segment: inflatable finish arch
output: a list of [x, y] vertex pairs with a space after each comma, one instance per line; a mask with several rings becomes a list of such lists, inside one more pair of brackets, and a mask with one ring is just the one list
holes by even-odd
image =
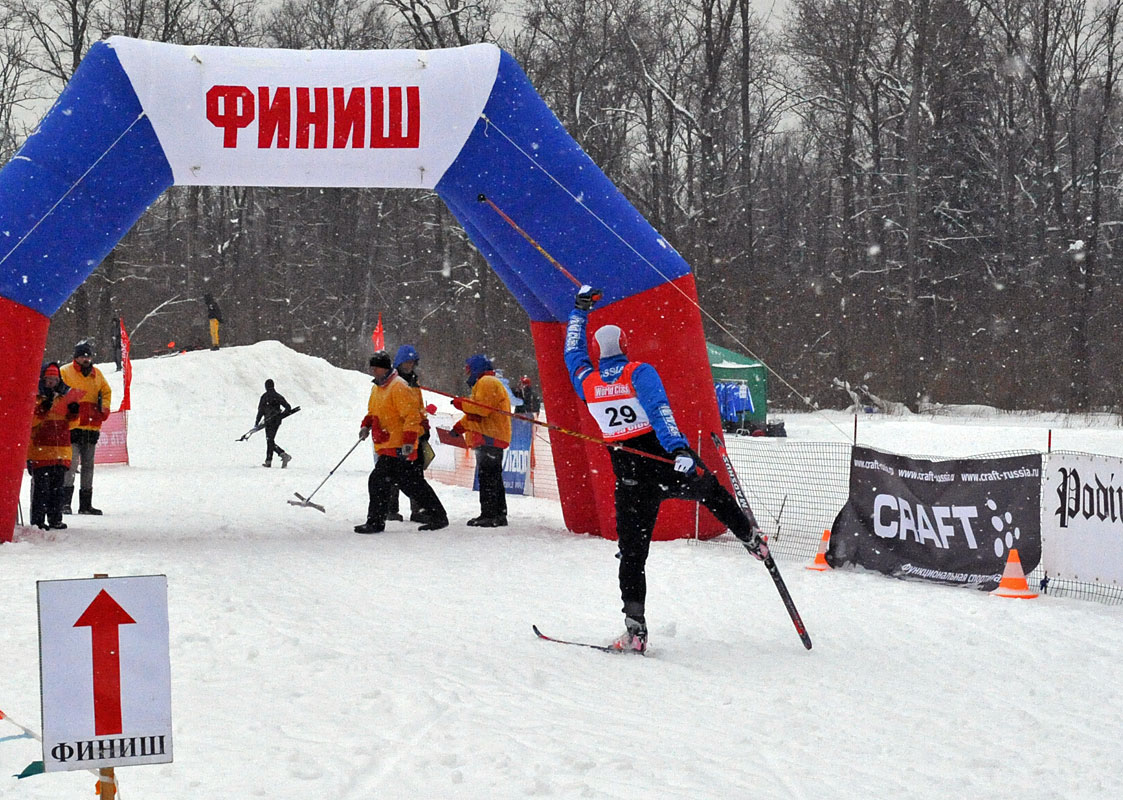
[[[11, 536], [39, 368], [50, 318], [164, 190], [173, 184], [423, 188], [437, 191], [530, 317], [546, 405], [553, 423], [599, 437], [599, 431], [568, 383], [561, 351], [575, 287], [488, 205], [477, 200], [484, 193], [579, 279], [607, 291], [589, 326], [613, 322], [629, 333], [630, 356], [656, 365], [663, 377], [681, 429], [693, 441], [701, 441], [704, 460], [717, 463], [707, 432], [721, 430], [693, 279], [687, 264], [625, 199], [559, 124], [512, 57], [490, 44], [432, 51], [299, 51], [180, 46], [116, 37], [95, 44], [40, 126], [0, 174], [0, 343], [6, 363], [0, 378], [0, 538]], [[575, 531], [615, 537], [612, 471], [603, 446], [551, 433], [566, 526]], [[665, 505], [655, 536], [659, 539], [694, 534], [694, 505], [674, 500]], [[704, 511], [699, 528], [704, 536], [719, 532], [721, 526]]]

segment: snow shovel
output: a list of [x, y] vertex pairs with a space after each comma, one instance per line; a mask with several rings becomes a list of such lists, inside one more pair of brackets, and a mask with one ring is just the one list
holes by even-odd
[[293, 493], [299, 500], [287, 500], [288, 503], [295, 506], [310, 507], [317, 509], [326, 514], [325, 508], [321, 505], [311, 502], [311, 499], [359, 445], [364, 440], [361, 436], [356, 442], [316, 488], [307, 498], [296, 492]]
[[[243, 441], [247, 440], [255, 433], [265, 428], [266, 423], [262, 422], [261, 424], [256, 425], [236, 440], [234, 441]], [[282, 413], [279, 415], [279, 419], [284, 419], [291, 415], [301, 411], [300, 405], [292, 408], [287, 412]], [[270, 421], [274, 418], [270, 417]]]

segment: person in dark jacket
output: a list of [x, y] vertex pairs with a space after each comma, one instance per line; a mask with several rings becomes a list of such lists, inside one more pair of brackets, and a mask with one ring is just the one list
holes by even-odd
[[732, 495], [701, 462], [676, 424], [661, 378], [653, 366], [627, 358], [624, 332], [615, 325], [602, 325], [594, 334], [599, 351], [599, 363], [594, 367], [586, 343], [586, 319], [602, 292], [583, 285], [575, 298], [575, 308], [570, 315], [565, 339], [564, 360], [577, 396], [585, 402], [606, 443], [626, 446], [628, 450], [611, 448], [609, 452], [615, 478], [616, 523], [619, 547], [619, 583], [625, 617], [625, 631], [613, 644], [614, 649], [646, 652], [648, 634], [645, 617], [646, 580], [645, 565], [658, 512], [664, 499], [681, 498], [701, 502], [760, 559], [767, 557], [767, 543], [759, 537]]
[[281, 424], [284, 415], [291, 412], [291, 406], [284, 397], [275, 390], [273, 379], [267, 379], [264, 384], [265, 390], [260, 399], [254, 427], [263, 423], [266, 436], [267, 449], [264, 467], [271, 467], [274, 453], [280, 456], [282, 469], [286, 468], [292, 457], [275, 442], [275, 436]]
[[524, 374], [521, 379], [518, 386], [513, 391], [514, 395], [523, 402], [518, 412], [531, 418], [535, 418], [541, 406], [541, 400], [534, 391], [530, 377]]
[[113, 317], [111, 324], [111, 340], [113, 348], [114, 360], [117, 372], [122, 371], [123, 365], [123, 346], [121, 332], [121, 323], [119, 317]]
[[220, 308], [212, 294], [206, 293], [203, 298], [206, 308], [209, 325], [211, 341], [211, 350], [219, 350], [219, 329], [223, 320]]

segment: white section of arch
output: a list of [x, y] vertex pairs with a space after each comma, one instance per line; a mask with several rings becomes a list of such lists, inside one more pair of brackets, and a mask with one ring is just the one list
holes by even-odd
[[[459, 153], [483, 111], [496, 78], [501, 50], [490, 43], [438, 50], [315, 51], [174, 45], [113, 36], [108, 41], [128, 76], [172, 168], [176, 184], [214, 185], [433, 188]], [[411, 131], [411, 119], [421, 123]]]

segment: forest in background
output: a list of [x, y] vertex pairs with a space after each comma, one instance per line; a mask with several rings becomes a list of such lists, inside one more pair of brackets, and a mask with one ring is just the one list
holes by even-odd
[[[94, 41], [115, 34], [175, 43], [308, 49], [437, 48], [492, 41], [514, 55], [568, 131], [695, 271], [708, 339], [768, 363], [771, 405], [845, 407], [851, 398], [831, 385], [838, 378], [898, 402], [983, 403], [1010, 409], [1123, 409], [1123, 390], [1113, 375], [1123, 353], [1123, 289], [1116, 243], [1123, 212], [1118, 0], [790, 0], [780, 15], [751, 0], [293, 0], [0, 0], [0, 163], [9, 160]], [[163, 194], [52, 320], [47, 355], [67, 358], [75, 340], [92, 336], [107, 359], [111, 318], [124, 317], [137, 358], [207, 342], [203, 292], [213, 293], [225, 313], [224, 344], [274, 339], [342, 366], [363, 369], [380, 312], [389, 346], [416, 344], [426, 381], [451, 389], [459, 384], [464, 357], [483, 350], [510, 376], [536, 372], [528, 319], [434, 193], [399, 190], [176, 187]]]

